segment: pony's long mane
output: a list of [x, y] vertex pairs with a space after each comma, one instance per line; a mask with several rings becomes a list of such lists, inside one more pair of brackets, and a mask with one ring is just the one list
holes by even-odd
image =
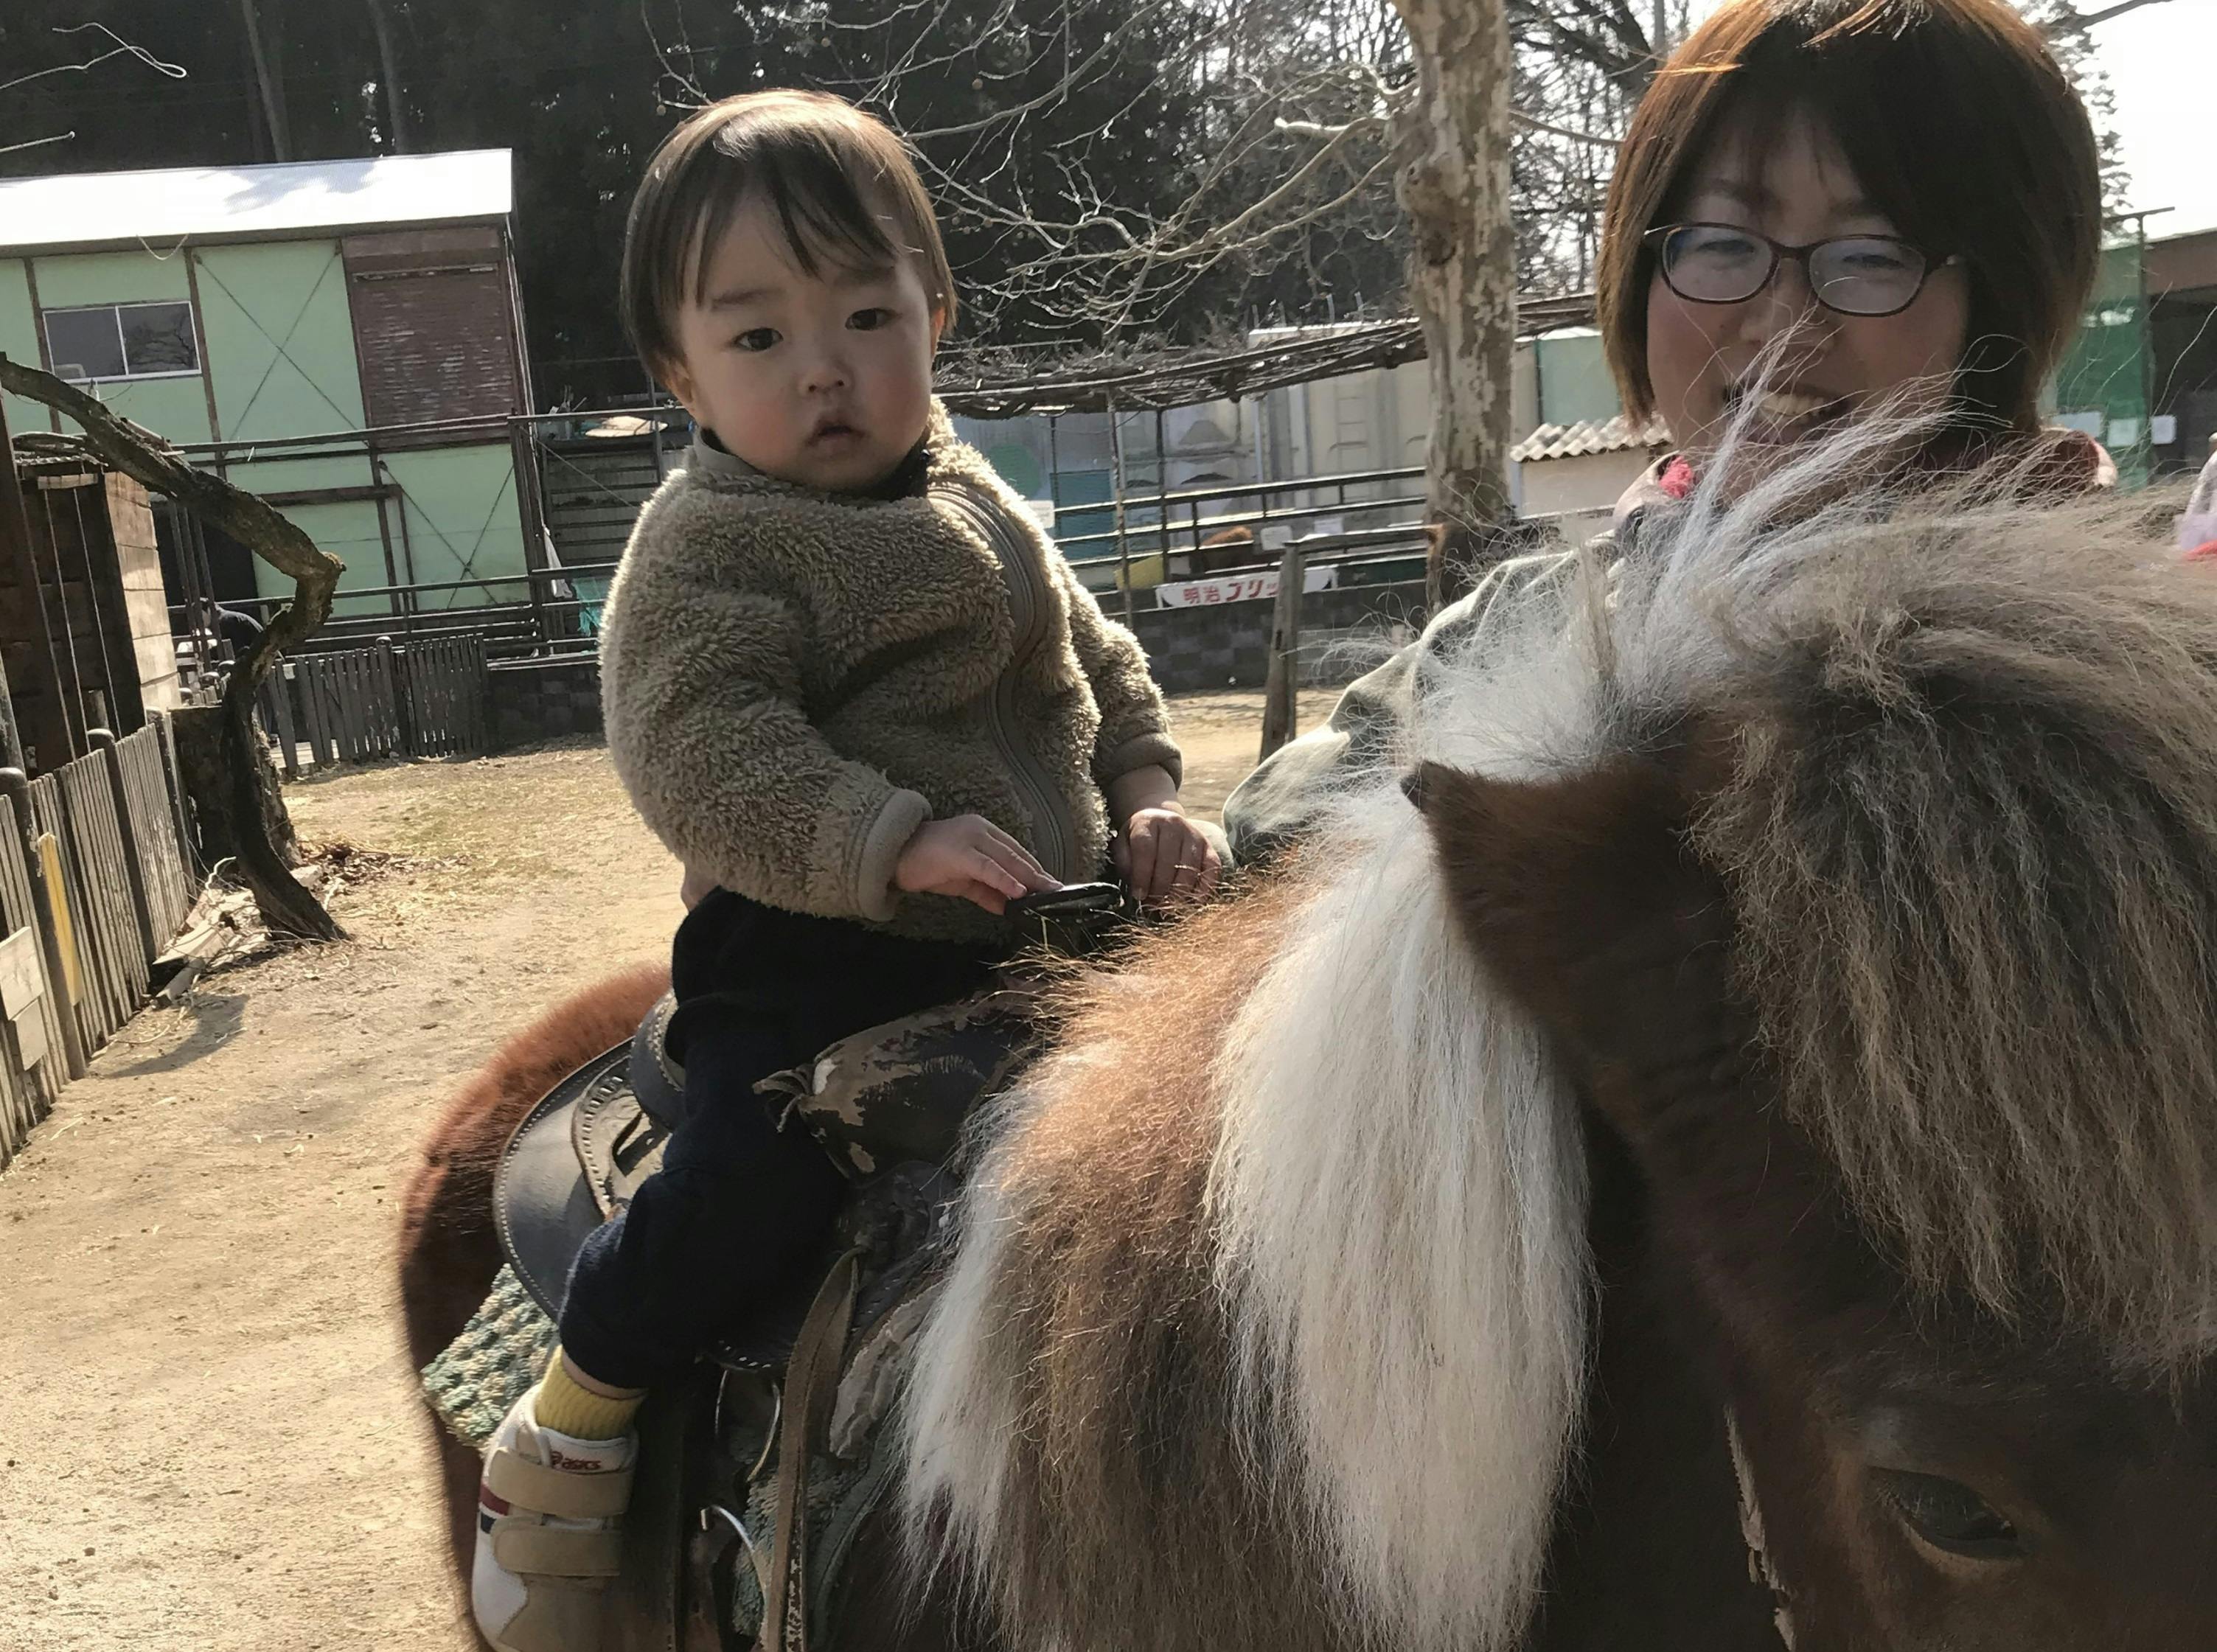
[[1732, 733], [1737, 770], [1697, 823], [1697, 848], [1726, 882], [1738, 940], [1738, 966], [1793, 1116], [1834, 1162], [1853, 1203], [1919, 1287], [2085, 1331], [2157, 1360], [2195, 1354], [2207, 1342], [2217, 1237], [2217, 583], [2208, 569], [2177, 563], [2151, 537], [2146, 501], [2055, 498], [2031, 460], [1940, 485], [1911, 486], [1880, 459], [1898, 433], [1880, 428], [1782, 472], [1729, 504], [1707, 495], [1626, 563], [1609, 605], [1583, 601], [1578, 622], [1592, 686], [1580, 721], [1600, 749], [1637, 750], [1695, 721]]

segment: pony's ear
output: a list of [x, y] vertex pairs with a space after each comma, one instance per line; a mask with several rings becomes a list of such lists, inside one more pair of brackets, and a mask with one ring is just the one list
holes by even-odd
[[1720, 885], [1692, 853], [1689, 828], [1696, 796], [1683, 762], [1629, 757], [1595, 769], [1538, 780], [1493, 779], [1427, 763], [1412, 777], [1411, 790], [1431, 831], [1446, 886], [1464, 932], [1495, 978], [1589, 1063], [1666, 1060], [1698, 997], [1706, 1010], [1718, 1007], [1726, 921]]

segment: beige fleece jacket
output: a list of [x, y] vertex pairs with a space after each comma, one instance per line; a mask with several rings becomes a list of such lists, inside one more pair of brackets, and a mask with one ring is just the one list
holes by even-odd
[[924, 938], [985, 939], [999, 922], [966, 902], [893, 890], [898, 854], [924, 820], [980, 813], [1023, 843], [1054, 876], [1072, 882], [1102, 875], [1111, 832], [1102, 789], [1122, 774], [1154, 764], [1179, 775], [1180, 758], [1137, 639], [1107, 620], [1017, 497], [935, 408], [920, 486], [892, 500], [828, 494], [772, 479], [702, 442], [643, 509], [608, 596], [601, 640], [602, 696], [609, 747], [619, 774], [646, 823], [685, 864], [747, 897], [788, 909], [868, 922]]

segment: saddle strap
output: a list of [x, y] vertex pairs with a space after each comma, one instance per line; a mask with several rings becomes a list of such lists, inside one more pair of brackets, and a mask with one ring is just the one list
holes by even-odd
[[806, 1495], [811, 1460], [826, 1429], [837, 1394], [842, 1362], [857, 1298], [861, 1253], [850, 1250], [835, 1263], [820, 1286], [805, 1319], [787, 1365], [774, 1495], [774, 1544], [765, 1596], [760, 1652], [806, 1652], [807, 1603]]

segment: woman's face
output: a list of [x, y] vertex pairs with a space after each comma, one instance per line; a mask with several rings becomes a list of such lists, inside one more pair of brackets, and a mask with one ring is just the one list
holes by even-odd
[[[1904, 413], [1937, 409], [1944, 402], [1967, 346], [1967, 298], [1965, 272], [1959, 264], [1935, 268], [1908, 308], [1887, 317], [1842, 315], [1814, 303], [1803, 265], [1782, 259], [1769, 287], [1742, 303], [1709, 304], [1683, 299], [1666, 285], [1658, 265], [1647, 297], [1647, 364], [1658, 408], [1681, 447], [1696, 454], [1714, 449], [1746, 395], [1759, 355], [1791, 328], [1794, 336], [1755, 410], [1749, 435], [1768, 441], [1806, 441], [1878, 400], [1907, 392]], [[1786, 246], [1801, 246], [1842, 236], [1899, 234], [1899, 228], [1867, 200], [1835, 140], [1804, 114], [1786, 121], [1765, 153], [1728, 130], [1697, 165], [1674, 222], [1717, 222], [1751, 230]]]

